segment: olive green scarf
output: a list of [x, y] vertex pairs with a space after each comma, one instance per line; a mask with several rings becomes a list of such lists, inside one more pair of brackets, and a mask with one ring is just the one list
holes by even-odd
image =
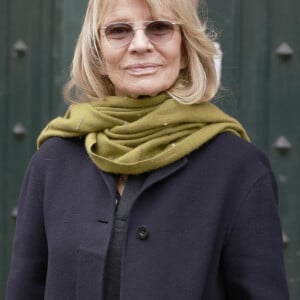
[[210, 140], [221, 132], [229, 131], [249, 141], [247, 134], [239, 122], [224, 113], [211, 103], [188, 105], [181, 104], [171, 98], [166, 94], [161, 94], [155, 97], [147, 97], [140, 99], [135, 99], [113, 96], [107, 97], [103, 100], [97, 100], [87, 103], [74, 104], [70, 106], [64, 118], [59, 117], [51, 121], [39, 136], [37, 143], [38, 149], [44, 141], [53, 136], [68, 138], [84, 136], [86, 151], [94, 163], [103, 171], [121, 174], [138, 174], [162, 167], [171, 163], [188, 154]]

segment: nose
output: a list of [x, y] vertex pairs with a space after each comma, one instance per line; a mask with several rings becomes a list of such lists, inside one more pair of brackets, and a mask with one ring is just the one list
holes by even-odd
[[153, 49], [153, 45], [150, 40], [146, 35], [143, 29], [136, 29], [136, 30], [132, 39], [131, 43], [129, 44], [129, 48], [128, 48], [130, 52], [139, 52], [150, 51]]

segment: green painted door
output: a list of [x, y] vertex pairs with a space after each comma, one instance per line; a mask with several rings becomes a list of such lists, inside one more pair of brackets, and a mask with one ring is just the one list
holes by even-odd
[[299, 0], [288, 0], [284, 1], [272, 0], [270, 24], [271, 31], [269, 40], [271, 56], [269, 60], [268, 81], [269, 118], [268, 119], [269, 143], [269, 153], [275, 169], [279, 186], [280, 208], [284, 230], [288, 238], [285, 250], [286, 258], [286, 264], [291, 294], [291, 299], [295, 300], [300, 298], [300, 117], [300, 44], [300, 20], [299, 16], [300, 4]]
[[1, 162], [0, 174], [1, 178], [0, 210], [1, 216], [0, 241], [0, 299], [2, 299], [9, 263], [11, 240], [14, 228], [14, 215], [21, 181], [28, 161], [34, 149], [35, 138], [43, 122], [50, 113], [50, 100], [52, 91], [51, 82], [52, 65], [50, 51], [50, 45], [52, 41], [52, 31], [50, 19], [53, 4], [37, 0], [17, 1], [1, 0], [0, 5], [0, 50], [1, 64], [0, 83], [0, 97], [1, 101], [0, 112]]
[[244, 1], [232, 0], [228, 1], [212, 0], [207, 0], [209, 12], [210, 22], [220, 34], [219, 39], [223, 52], [223, 77], [222, 82], [225, 89], [219, 93], [223, 96], [218, 102], [223, 108], [239, 118], [247, 129], [254, 143], [258, 145], [268, 153], [279, 185], [279, 207], [284, 233], [286, 267], [289, 287], [292, 300], [300, 299], [300, 186], [299, 182], [300, 174], [300, 86], [299, 82], [300, 66], [300, 20], [298, 16], [300, 5], [299, 0], [262, 0]]
[[1, 142], [0, 155], [0, 300], [4, 299], [4, 288], [8, 272], [17, 201], [22, 180], [28, 162], [35, 149], [35, 143], [37, 135], [48, 120], [64, 110], [65, 106], [63, 102], [61, 88], [68, 75], [71, 56], [79, 30], [86, 1], [56, 0], [0, 0], [0, 129], [0, 138]]

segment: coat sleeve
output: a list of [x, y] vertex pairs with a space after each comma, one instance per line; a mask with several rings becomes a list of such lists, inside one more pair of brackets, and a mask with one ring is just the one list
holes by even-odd
[[289, 299], [285, 275], [283, 257], [282, 234], [277, 207], [277, 187], [272, 173], [268, 172], [256, 181], [249, 191], [246, 197], [238, 209], [232, 221], [232, 227], [228, 236], [223, 253], [222, 262], [225, 276], [228, 299], [235, 300], [246, 300], [250, 299], [263, 300], [285, 300]]
[[47, 244], [43, 219], [43, 207], [42, 202], [43, 192], [40, 175], [32, 162], [28, 168], [24, 179], [18, 205], [18, 212], [12, 254], [11, 267], [6, 289], [5, 300], [40, 300], [44, 299], [45, 282], [47, 266]]

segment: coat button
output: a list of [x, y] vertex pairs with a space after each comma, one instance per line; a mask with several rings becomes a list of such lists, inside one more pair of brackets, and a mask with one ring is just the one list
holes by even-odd
[[146, 240], [149, 236], [149, 232], [147, 228], [144, 226], [142, 226], [138, 228], [137, 231], [137, 238], [141, 240]]

